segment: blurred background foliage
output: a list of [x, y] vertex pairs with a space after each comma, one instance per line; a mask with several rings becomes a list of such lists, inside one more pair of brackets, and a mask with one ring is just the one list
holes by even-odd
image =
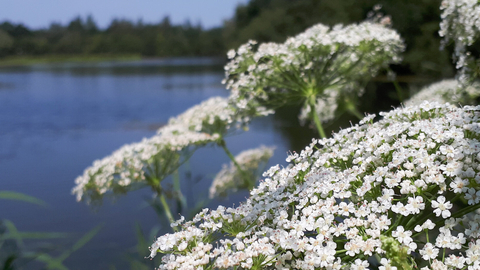
[[440, 18], [440, 0], [405, 0], [401, 1], [381, 0], [347, 0], [337, 1], [315, 0], [251, 0], [248, 4], [238, 6], [233, 17], [225, 22], [221, 28], [203, 29], [201, 25], [193, 25], [188, 21], [181, 25], [172, 25], [168, 17], [155, 24], [116, 19], [105, 29], [99, 29], [92, 16], [75, 18], [67, 25], [52, 23], [47, 29], [31, 30], [21, 24], [15, 24], [7, 21], [0, 24], [0, 58], [24, 56], [113, 56], [134, 55], [145, 58], [154, 57], [198, 56], [224, 56], [228, 49], [235, 48], [249, 40], [283, 42], [288, 36], [292, 36], [319, 22], [332, 26], [339, 23], [348, 24], [364, 20], [375, 5], [381, 4], [384, 15], [391, 15], [392, 27], [397, 30], [404, 39], [407, 45], [402, 64], [393, 68], [400, 75], [413, 75], [432, 78], [453, 77], [454, 69], [451, 63], [451, 47], [439, 52], [440, 40], [438, 33]]

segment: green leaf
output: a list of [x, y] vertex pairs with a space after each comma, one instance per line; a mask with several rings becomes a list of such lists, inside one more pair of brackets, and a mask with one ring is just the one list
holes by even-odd
[[68, 270], [68, 268], [62, 264], [62, 260], [52, 258], [50, 255], [42, 253], [37, 256], [36, 259], [43, 262], [47, 264], [46, 269], [53, 269], [64, 270]]
[[1, 238], [2, 240], [6, 237], [4, 236], [9, 236], [10, 240], [11, 239], [17, 240], [16, 241], [17, 246], [23, 249], [24, 245], [22, 236], [19, 233], [14, 223], [8, 220], [2, 220], [2, 222], [6, 229], [8, 233], [3, 234]]
[[21, 193], [10, 191], [0, 191], [0, 199], [17, 200], [26, 202], [39, 205], [42, 206], [48, 206], [46, 205], [48, 204], [43, 201], [34, 197]]
[[5, 261], [2, 269], [5, 270], [13, 270], [15, 269], [13, 264], [16, 258], [16, 255], [10, 255]]
[[43, 239], [64, 238], [69, 236], [69, 234], [67, 233], [58, 233], [52, 232], [54, 233], [44, 232], [18, 232], [14, 235], [8, 233], [0, 237], [1, 240], [6, 239], [14, 239], [16, 235], [17, 236], [23, 239]]

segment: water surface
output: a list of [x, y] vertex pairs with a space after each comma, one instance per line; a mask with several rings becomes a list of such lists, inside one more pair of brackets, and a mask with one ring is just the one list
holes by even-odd
[[[0, 200], [0, 219], [9, 219], [22, 231], [68, 232], [74, 234], [71, 238], [60, 241], [59, 245], [67, 247], [84, 234], [99, 224], [103, 224], [102, 230], [84, 247], [70, 256], [64, 263], [71, 269], [130, 269], [125, 255], [137, 245], [133, 227], [138, 221], [146, 232], [156, 226], [161, 226], [161, 234], [170, 229], [160, 220], [152, 209], [145, 206], [145, 200], [153, 194], [148, 190], [140, 190], [119, 198], [115, 202], [107, 201], [95, 212], [84, 203], [77, 203], [71, 193], [75, 178], [96, 159], [103, 158], [125, 144], [135, 142], [155, 134], [156, 129], [167, 122], [169, 118], [212, 96], [227, 96], [228, 92], [220, 83], [223, 78], [222, 61], [206, 58], [123, 62], [109, 62], [90, 64], [72, 64], [40, 65], [18, 68], [0, 68], [0, 189], [21, 192], [44, 200], [49, 206], [45, 208], [20, 202]], [[185, 177], [186, 168], [182, 171], [183, 190], [192, 206], [207, 198], [209, 186], [215, 174], [228, 159], [221, 149], [210, 147], [196, 151], [188, 165], [193, 177]], [[288, 146], [287, 140], [278, 130], [272, 117], [254, 120], [249, 131], [228, 138], [227, 143], [234, 154], [246, 149], [263, 145], [277, 145], [276, 153], [270, 164], [284, 163]], [[204, 206], [215, 207], [220, 203], [228, 205], [244, 200], [248, 193], [240, 192], [225, 201], [210, 201]]]

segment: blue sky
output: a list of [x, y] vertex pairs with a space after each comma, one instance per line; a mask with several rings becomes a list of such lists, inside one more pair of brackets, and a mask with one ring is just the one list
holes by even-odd
[[71, 21], [74, 17], [79, 16], [85, 17], [91, 13], [100, 29], [107, 27], [113, 18], [121, 18], [136, 21], [141, 18], [145, 23], [156, 23], [169, 14], [172, 23], [177, 24], [184, 23], [188, 18], [194, 24], [200, 21], [204, 28], [209, 28], [222, 25], [223, 20], [231, 18], [237, 5], [241, 3], [247, 3], [249, 0], [129, 0], [131, 1], [123, 0], [0, 0], [0, 23], [6, 20], [16, 23], [23, 23], [28, 27], [33, 29], [46, 28], [53, 22], [57, 22], [64, 25]]

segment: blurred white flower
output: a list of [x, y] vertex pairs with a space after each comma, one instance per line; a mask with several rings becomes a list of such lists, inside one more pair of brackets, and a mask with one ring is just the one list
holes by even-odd
[[232, 162], [228, 165], [224, 165], [222, 169], [215, 177], [210, 188], [209, 194], [210, 198], [217, 196], [226, 196], [228, 192], [233, 192], [239, 189], [245, 189], [249, 190], [253, 188], [261, 176], [264, 167], [268, 161], [273, 155], [274, 147], [270, 147], [260, 146], [262, 147], [243, 151], [234, 158], [241, 170]]

